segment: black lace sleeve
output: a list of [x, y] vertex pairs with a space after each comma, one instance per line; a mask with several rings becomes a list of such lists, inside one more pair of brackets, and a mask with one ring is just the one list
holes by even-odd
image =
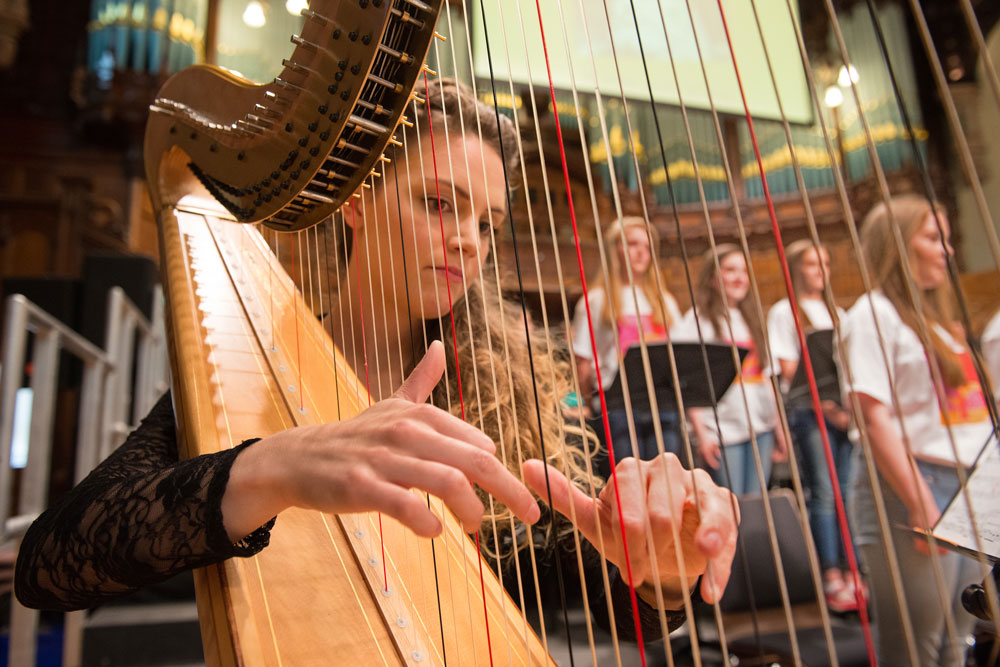
[[164, 396], [127, 440], [74, 489], [35, 520], [22, 541], [15, 569], [15, 594], [25, 606], [55, 610], [82, 609], [167, 578], [181, 571], [215, 563], [230, 557], [251, 555], [266, 547], [273, 520], [236, 544], [230, 543], [222, 523], [221, 502], [234, 458], [255, 439], [232, 449], [179, 462], [172, 405], [169, 394]]

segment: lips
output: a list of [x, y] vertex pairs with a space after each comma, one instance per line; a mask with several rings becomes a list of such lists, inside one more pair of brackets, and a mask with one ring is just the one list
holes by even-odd
[[460, 269], [450, 266], [446, 269], [440, 266], [435, 268], [435, 272], [441, 277], [445, 279], [450, 280], [453, 282], [461, 283], [463, 279], [463, 273]]

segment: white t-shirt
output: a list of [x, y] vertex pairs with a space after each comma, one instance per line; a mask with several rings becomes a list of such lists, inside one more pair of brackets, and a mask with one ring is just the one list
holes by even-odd
[[[872, 312], [872, 304], [883, 336], [891, 378], [899, 399], [903, 427], [909, 439], [912, 453], [919, 458], [955, 461], [942, 410], [935, 392], [926, 354], [917, 334], [903, 322], [894, 305], [878, 290], [871, 293], [871, 306], [867, 295], [861, 297], [848, 312], [845, 330], [845, 349], [854, 384], [852, 391], [865, 394], [886, 405], [891, 412], [893, 423], [902, 438], [899, 420], [893, 406], [890, 379], [882, 353]], [[946, 390], [947, 405], [943, 408], [948, 411], [960, 463], [970, 467], [991, 432], [989, 414], [967, 350], [943, 328], [935, 325], [935, 332], [960, 355], [965, 366], [968, 381], [963, 387]]]
[[[735, 308], [729, 309], [734, 341], [729, 339], [727, 323], [722, 323], [725, 332], [716, 332], [710, 321], [704, 317], [698, 317], [705, 342], [718, 343], [731, 343], [752, 349], [742, 364], [742, 391], [741, 381], [738, 377], [724, 394], [717, 406], [719, 422], [717, 430], [712, 408], [697, 408], [696, 412], [704, 424], [716, 434], [721, 444], [736, 444], [750, 440], [752, 435], [772, 430], [777, 422], [777, 411], [772, 388], [767, 378], [770, 374], [770, 369], [764, 369], [756, 352], [751, 332], [741, 312]], [[670, 330], [673, 341], [698, 341], [698, 331], [693, 308]], [[746, 407], [749, 407], [750, 421], [748, 423]], [[745, 393], [747, 406], [743, 405]]]
[[981, 338], [982, 351], [985, 358], [986, 367], [992, 381], [995, 398], [1000, 401], [1000, 311], [991, 318], [984, 331]]
[[[623, 354], [630, 345], [638, 343], [638, 318], [642, 318], [644, 339], [648, 342], [661, 341], [666, 338], [666, 329], [653, 325], [652, 308], [642, 289], [636, 289], [634, 298], [631, 286], [623, 286], [621, 290], [620, 307], [621, 312], [618, 318], [618, 331], [620, 347]], [[603, 388], [607, 389], [613, 383], [618, 371], [618, 356], [615, 347], [615, 333], [603, 318], [603, 314], [607, 299], [605, 290], [601, 287], [596, 287], [587, 292]], [[576, 304], [573, 322], [573, 351], [575, 355], [594, 361], [585, 303], [582, 297]], [[665, 299], [669, 317], [675, 323], [680, 316], [679, 309], [673, 297], [667, 294]]]
[[[767, 320], [767, 329], [772, 356], [776, 359], [798, 362], [802, 354], [789, 300], [785, 298], [774, 304], [768, 313]], [[798, 301], [808, 318], [813, 330], [826, 330], [833, 329], [833, 322], [825, 302], [815, 299], [806, 299]], [[838, 308], [838, 313], [843, 317], [844, 311]]]

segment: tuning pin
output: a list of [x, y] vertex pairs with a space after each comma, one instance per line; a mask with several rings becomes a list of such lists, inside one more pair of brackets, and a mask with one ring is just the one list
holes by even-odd
[[433, 70], [428, 67], [425, 62], [422, 66], [421, 72], [427, 72], [430, 76], [435, 77], [437, 76], [437, 73]]
[[425, 100], [419, 96], [415, 91], [411, 95], [411, 99], [415, 100], [417, 103], [421, 104], [425, 104], [426, 100]]
[[391, 136], [388, 142], [393, 145], [395, 146], [402, 147], [403, 145], [402, 143], [397, 140], [395, 136]]
[[392, 160], [383, 154], [379, 156], [379, 160], [384, 163], [389, 164], [391, 164]]
[[436, 31], [434, 33], [434, 37], [435, 37], [444, 42], [446, 42], [447, 38], [443, 35]]
[[403, 125], [408, 128], [413, 128], [414, 124], [410, 121], [408, 120], [406, 116], [402, 116], [399, 122]]

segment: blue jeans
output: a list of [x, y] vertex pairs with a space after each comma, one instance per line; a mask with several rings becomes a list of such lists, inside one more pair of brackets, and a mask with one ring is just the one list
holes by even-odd
[[[789, 425], [793, 441], [797, 448], [805, 486], [809, 491], [808, 509], [810, 525], [822, 569], [827, 570], [841, 565], [847, 560], [837, 518], [833, 486], [824, 451], [821, 434], [815, 414], [811, 408], [792, 410], [789, 416]], [[826, 422], [832, 455], [842, 497], [846, 508], [850, 481], [853, 444], [848, 438], [846, 432], [836, 428]]]
[[[909, 514], [902, 502], [884, 481], [880, 479], [891, 536], [898, 562], [904, 600], [909, 614], [919, 662], [922, 667], [963, 664], [962, 657], [966, 648], [963, 641], [972, 630], [975, 620], [961, 605], [961, 594], [965, 587], [982, 579], [976, 560], [954, 552], [947, 552], [939, 557], [944, 588], [950, 598], [942, 602], [932, 558], [917, 550], [914, 534], [897, 526], [908, 523]], [[871, 593], [875, 640], [880, 666], [910, 665], [906, 640], [907, 632], [900, 613], [883, 537], [879, 529], [873, 495], [864, 461], [859, 450], [857, 455], [852, 514], [861, 556]], [[941, 510], [960, 487], [955, 470], [918, 460], [918, 466]], [[946, 613], [954, 619], [958, 645], [952, 645], [944, 621]]]
[[[723, 445], [721, 449], [724, 458], [717, 469], [709, 471], [717, 484], [727, 487], [737, 496], [762, 493], [753, 456], [753, 441], [749, 440], [741, 443]], [[774, 431], [769, 431], [756, 434], [756, 440], [762, 466], [765, 485], [769, 479], [772, 464], [771, 457], [774, 444]], [[732, 480], [727, 477], [727, 468]]]
[[[633, 415], [636, 437], [636, 450], [641, 460], [650, 460], [656, 457], [659, 452], [656, 440], [652, 413], [648, 410], [634, 410]], [[609, 428], [616, 462], [634, 455], [630, 438], [626, 410], [608, 410]], [[675, 411], [664, 410], [659, 413], [663, 444], [663, 451], [680, 455], [679, 414]]]

